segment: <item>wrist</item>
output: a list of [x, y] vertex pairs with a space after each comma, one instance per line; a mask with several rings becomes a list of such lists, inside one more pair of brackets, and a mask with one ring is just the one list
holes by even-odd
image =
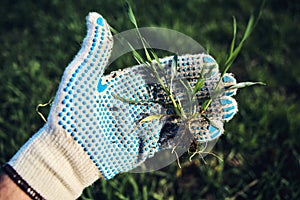
[[[26, 200], [30, 200], [31, 198], [26, 193], [21, 190], [19, 186], [15, 184], [15, 182], [11, 179], [9, 175], [5, 173], [4, 173], [0, 175], [0, 199], [3, 200], [20, 200], [18, 199]], [[5, 169], [5, 167], [2, 168]]]
[[83, 150], [73, 139], [73, 138], [60, 129], [56, 130], [51, 129], [46, 125], [26, 143], [8, 163], [29, 185], [32, 188], [43, 197], [47, 199], [74, 199], [80, 196], [83, 189], [98, 179], [101, 175], [94, 163], [90, 160], [88, 155]]
[[7, 174], [1, 176], [0, 185], [0, 199], [7, 199], [5, 200], [12, 199], [12, 200], [16, 199], [31, 200], [29, 199], [38, 200], [43, 200], [44, 198], [37, 192], [19, 175], [9, 164], [5, 164], [3, 167], [3, 171]]

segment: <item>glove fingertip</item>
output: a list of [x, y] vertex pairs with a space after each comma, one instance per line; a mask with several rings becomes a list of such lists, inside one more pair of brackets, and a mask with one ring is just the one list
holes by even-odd
[[227, 96], [223, 96], [220, 100], [220, 105], [221, 103], [223, 113], [222, 114], [222, 119], [227, 122], [231, 120], [237, 112], [238, 110], [238, 106], [236, 100], [234, 98]]
[[224, 132], [223, 127], [223, 123], [219, 121], [212, 121], [208, 123], [202, 123], [201, 126], [200, 130], [195, 132], [194, 134], [195, 138], [199, 143], [208, 142], [216, 139], [220, 137], [223, 133]]
[[237, 83], [236, 79], [234, 78], [233, 74], [229, 73], [227, 73], [223, 76], [222, 81], [222, 82], [226, 91], [225, 92], [224, 94], [227, 96], [232, 96], [236, 95], [237, 91], [237, 89], [229, 89], [229, 88]]

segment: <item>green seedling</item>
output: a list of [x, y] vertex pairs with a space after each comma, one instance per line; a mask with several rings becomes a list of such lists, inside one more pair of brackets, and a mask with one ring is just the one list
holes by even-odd
[[[215, 89], [212, 93], [209, 99], [205, 100], [201, 105], [200, 112], [197, 110], [196, 106], [192, 107], [194, 105], [196, 93], [204, 86], [206, 77], [211, 73], [212, 67], [205, 75], [204, 72], [205, 67], [204, 65], [199, 77], [194, 87], [191, 87], [189, 83], [186, 83], [182, 80], [178, 80], [185, 90], [186, 95], [185, 104], [191, 106], [189, 115], [186, 113], [179, 98], [173, 92], [173, 86], [175, 78], [176, 78], [178, 62], [178, 55], [173, 56], [171, 67], [171, 74], [168, 81], [166, 73], [159, 73], [158, 70], [161, 72], [164, 70], [156, 53], [142, 36], [139, 30], [136, 18], [128, 2], [126, 5], [128, 17], [134, 26], [136, 30], [138, 38], [142, 41], [143, 49], [146, 58], [143, 58], [132, 46], [129, 42], [127, 42], [132, 51], [133, 57], [140, 65], [144, 65], [145, 67], [160, 85], [165, 94], [167, 95], [172, 105], [172, 109], [174, 110], [176, 118], [180, 120], [181, 123], [185, 124], [188, 133], [192, 132], [190, 125], [191, 121], [197, 120], [201, 117], [208, 121], [211, 125], [214, 122], [205, 116], [205, 112], [215, 98], [223, 94], [226, 90], [239, 89], [255, 85], [266, 85], [261, 82], [244, 82], [238, 83], [226, 89], [221, 89], [220, 86], [221, 80], [228, 71], [239, 54], [245, 42], [249, 37], [255, 26], [259, 18], [252, 15], [249, 19], [246, 29], [240, 42], [236, 46], [237, 34], [237, 23], [235, 17], [233, 17], [233, 37], [230, 46], [228, 55], [224, 65], [224, 69], [222, 73]], [[144, 118], [139, 121], [138, 125], [156, 120], [160, 120], [169, 115], [156, 113], [158, 114], [151, 115]], [[119, 96], [114, 96], [118, 99], [129, 104], [146, 103], [145, 101], [133, 100], [129, 100]], [[190, 159], [197, 154], [201, 155], [203, 154], [206, 147], [203, 149], [197, 150], [191, 155]], [[178, 144], [176, 144], [172, 150], [177, 156], [175, 149]], [[159, 102], [155, 102], [163, 105], [166, 103]], [[184, 138], [184, 132], [180, 138]], [[206, 146], [208, 142], [204, 142]]]

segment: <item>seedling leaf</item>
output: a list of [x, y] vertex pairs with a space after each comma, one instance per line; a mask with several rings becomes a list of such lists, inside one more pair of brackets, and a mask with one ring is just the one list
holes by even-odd
[[158, 119], [160, 119], [166, 115], [160, 114], [156, 114], [158, 115], [151, 115], [146, 117], [139, 122], [139, 123], [143, 123], [151, 121]]
[[113, 97], [123, 102], [131, 104], [135, 104], [139, 103], [139, 101], [128, 99], [122, 97], [114, 94], [112, 94]]
[[134, 25], [137, 29], [138, 27], [137, 22], [131, 7], [129, 3], [127, 1], [125, 4], [125, 8], [127, 9], [127, 13], [130, 20]]
[[239, 89], [255, 85], [266, 85], [265, 83], [261, 82], [241, 82], [239, 83], [238, 83], [230, 87], [229, 89]]
[[195, 94], [204, 86], [205, 81], [202, 77], [198, 77], [200, 78], [198, 79], [193, 91], [194, 95]]

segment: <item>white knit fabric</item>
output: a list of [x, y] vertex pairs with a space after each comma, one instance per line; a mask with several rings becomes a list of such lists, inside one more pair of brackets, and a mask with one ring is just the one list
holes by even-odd
[[27, 142], [9, 162], [9, 163], [18, 173], [25, 180], [39, 193], [46, 199], [52, 200], [69, 200], [78, 198], [82, 192], [84, 188], [90, 185], [99, 178], [101, 177], [100, 171], [97, 168], [78, 144], [74, 141], [72, 137], [58, 130], [53, 130], [46, 125]]

